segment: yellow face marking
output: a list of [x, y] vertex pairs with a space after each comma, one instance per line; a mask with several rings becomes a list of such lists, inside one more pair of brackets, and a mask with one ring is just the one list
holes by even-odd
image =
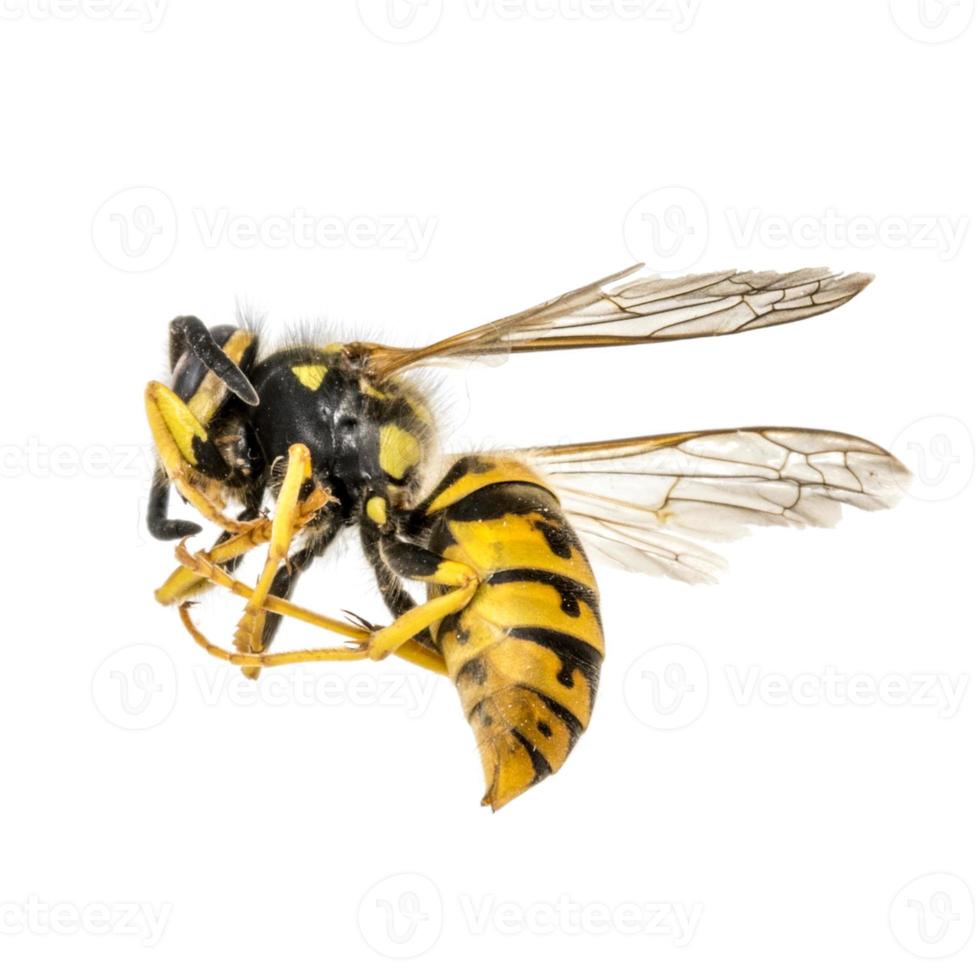
[[292, 367], [292, 371], [300, 383], [311, 390], [316, 391], [321, 385], [328, 370], [327, 365], [317, 364], [308, 364], [306, 365], [299, 365]]
[[378, 496], [374, 496], [367, 501], [366, 511], [369, 518], [375, 523], [382, 526], [387, 520], [387, 501], [382, 497]]
[[385, 473], [396, 479], [403, 478], [407, 470], [420, 462], [421, 450], [417, 439], [410, 433], [394, 424], [389, 424], [381, 427], [380, 438], [380, 464]]

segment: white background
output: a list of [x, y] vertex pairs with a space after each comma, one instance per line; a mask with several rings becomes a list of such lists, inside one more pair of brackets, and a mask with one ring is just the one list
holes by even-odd
[[[740, 966], [758, 976], [976, 977], [980, 958], [973, 903], [980, 885], [976, 768], [980, 707], [975, 681], [976, 403], [977, 24], [968, 24], [974, 2], [650, 3], [638, 20], [629, 2], [429, 3], [305, 3], [4, 0], [0, 37], [4, 148], [0, 245], [6, 348], [2, 363], [5, 631], [0, 707], [5, 789], [0, 826], [0, 966], [5, 976], [425, 976], [525, 974], [714, 977]], [[306, 318], [398, 344], [433, 339], [529, 305], [641, 259], [665, 271], [823, 266], [878, 275], [860, 299], [825, 318], [728, 340], [511, 358], [505, 365], [441, 376], [448, 447], [524, 445], [734, 425], [777, 424], [844, 429], [893, 448], [916, 473], [911, 495], [893, 512], [848, 514], [835, 532], [766, 530], [724, 549], [732, 568], [719, 587], [698, 587], [601, 570], [608, 655], [593, 724], [562, 772], [494, 816], [480, 805], [481, 767], [452, 687], [398, 662], [266, 672], [256, 690], [194, 646], [151, 594], [173, 565], [171, 550], [141, 530], [151, 464], [141, 389], [165, 370], [166, 322], [180, 312], [228, 323], [240, 299], [267, 313], [270, 334]], [[356, 547], [345, 547], [304, 579], [297, 599], [326, 612], [384, 616]], [[236, 605], [216, 595], [194, 613], [216, 637], [229, 638]], [[380, 228], [434, 230], [423, 249], [379, 237]], [[289, 222], [296, 212], [328, 229], [318, 244]], [[280, 648], [322, 641], [314, 632], [285, 628]]]

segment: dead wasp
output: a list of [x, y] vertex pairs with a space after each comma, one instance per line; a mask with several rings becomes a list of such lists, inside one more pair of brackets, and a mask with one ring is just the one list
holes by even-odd
[[[170, 324], [171, 386], [150, 382], [145, 403], [160, 461], [148, 512], [148, 528], [159, 539], [184, 538], [201, 528], [168, 518], [169, 485], [224, 532], [209, 552], [177, 550], [181, 565], [155, 594], [162, 604], [180, 603], [183, 622], [200, 646], [256, 676], [261, 666], [399, 656], [452, 678], [478, 743], [486, 781], [485, 802], [497, 809], [561, 767], [591, 718], [604, 647], [597, 588], [585, 547], [623, 566], [697, 582], [711, 580], [723, 563], [695, 539], [737, 537], [753, 524], [829, 526], [837, 521], [841, 502], [872, 510], [893, 504], [908, 473], [899, 461], [876, 444], [842, 433], [792, 428], [749, 428], [680, 433], [503, 452], [436, 457], [431, 411], [406, 374], [442, 359], [516, 352], [650, 343], [735, 334], [822, 314], [845, 303], [863, 289], [871, 277], [807, 269], [786, 274], [725, 272], [676, 278], [636, 277], [637, 266], [526, 310], [424, 347], [400, 348], [368, 343], [287, 346], [259, 358], [255, 331], [225, 326], [208, 329], [195, 317], [179, 317]], [[383, 628], [331, 619], [288, 601], [300, 574], [348, 526], [356, 526], [393, 622]], [[226, 587], [246, 601], [231, 651], [212, 644], [191, 622], [186, 598], [211, 583]], [[266, 652], [283, 614], [351, 637], [357, 645], [279, 653]], [[245, 552], [266, 543], [266, 560], [254, 589], [232, 575]], [[403, 581], [426, 583], [427, 600], [416, 604]], [[267, 493], [276, 497], [271, 519], [260, 510]], [[224, 512], [231, 499], [243, 508], [235, 519]], [[433, 458], [439, 461], [434, 481], [427, 478]]]

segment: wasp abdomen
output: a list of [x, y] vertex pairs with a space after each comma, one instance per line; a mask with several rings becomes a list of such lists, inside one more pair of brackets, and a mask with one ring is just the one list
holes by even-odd
[[438, 513], [428, 545], [432, 550], [476, 569], [481, 582], [472, 600], [462, 611], [441, 621], [433, 631], [478, 743], [486, 779], [485, 802], [497, 809], [561, 767], [590, 719], [604, 650], [595, 579], [580, 544], [551, 491], [524, 465], [482, 457], [463, 460], [458, 483], [466, 486], [462, 496], [443, 484], [439, 499], [446, 505], [429, 507]]

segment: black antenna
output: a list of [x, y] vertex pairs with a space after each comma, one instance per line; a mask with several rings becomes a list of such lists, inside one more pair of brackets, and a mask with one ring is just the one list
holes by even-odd
[[172, 351], [177, 343], [190, 351], [206, 367], [216, 375], [232, 394], [248, 405], [254, 406], [259, 404], [259, 397], [241, 368], [228, 357], [199, 318], [192, 316], [182, 316], [174, 319], [170, 325]]

